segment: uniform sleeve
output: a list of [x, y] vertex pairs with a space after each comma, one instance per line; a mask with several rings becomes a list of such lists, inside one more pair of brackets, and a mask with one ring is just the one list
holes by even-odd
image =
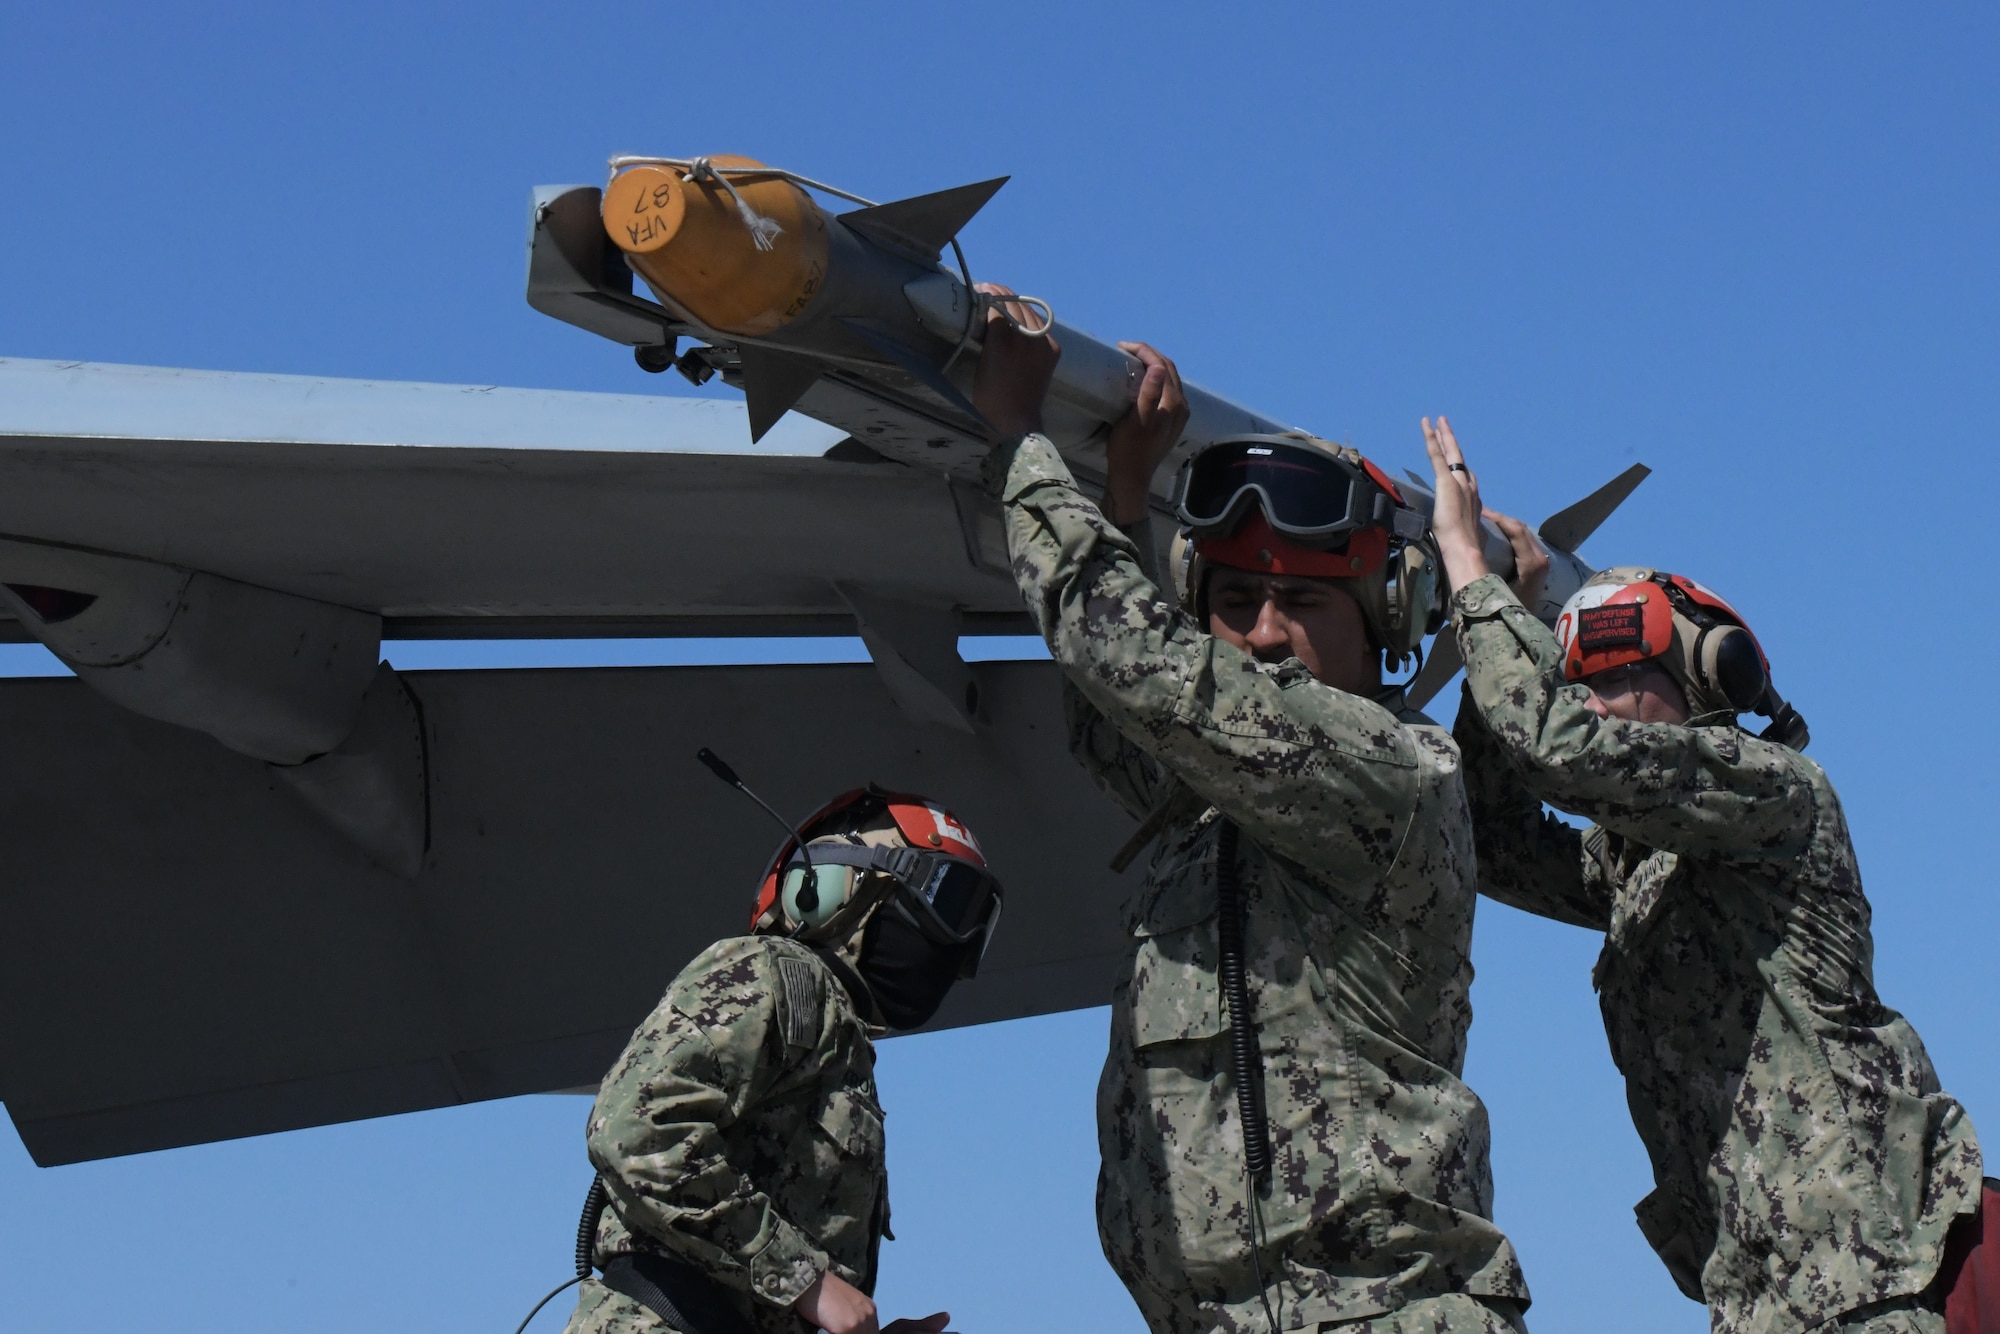
[[1473, 826], [1480, 892], [1512, 907], [1574, 925], [1599, 930], [1608, 929], [1611, 898], [1596, 859], [1584, 856], [1582, 832], [1545, 811], [1541, 802], [1529, 792], [1482, 721], [1468, 694], [1452, 730], [1461, 752], [1462, 773]]
[[805, 1233], [780, 1214], [758, 1183], [743, 1176], [727, 1158], [721, 1132], [760, 1099], [783, 1070], [786, 1046], [778, 1009], [779, 982], [771, 955], [750, 938], [722, 941], [678, 979], [660, 1006], [639, 1030], [598, 1094], [591, 1119], [588, 1151], [627, 1224], [696, 1267], [719, 1276], [735, 1276], [730, 1285], [776, 1306], [788, 1307], [829, 1267], [828, 1257]]
[[1563, 682], [1559, 646], [1553, 634], [1519, 604], [1498, 577], [1489, 575], [1461, 589], [1454, 599], [1454, 617], [1466, 663], [1468, 689], [1487, 727], [1532, 794], [1648, 847], [1689, 855], [1748, 861], [1787, 859], [1798, 855], [1808, 843], [1816, 813], [1808, 761], [1787, 749], [1726, 728], [1637, 723], [1599, 717], [1586, 707], [1587, 689]]
[[998, 446], [987, 459], [986, 484], [1004, 503], [1011, 563], [1032, 617], [1076, 692], [1123, 736], [1266, 846], [1338, 878], [1371, 882], [1393, 865], [1418, 800], [1419, 782], [1415, 744], [1391, 714], [1375, 703], [1323, 686], [1296, 664], [1269, 667], [1200, 630], [1144, 573], [1135, 544], [1083, 496], [1049, 440], [1032, 435]]
[[1097, 783], [1119, 806], [1136, 819], [1146, 819], [1172, 789], [1171, 779], [1149, 753], [1129, 740], [1066, 676], [1062, 692], [1071, 753]]

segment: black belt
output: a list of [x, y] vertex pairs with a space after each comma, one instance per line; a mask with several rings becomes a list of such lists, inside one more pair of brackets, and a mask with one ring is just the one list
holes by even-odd
[[702, 1270], [658, 1255], [626, 1253], [610, 1257], [602, 1267], [602, 1285], [646, 1307], [679, 1334], [755, 1334], [750, 1324], [736, 1308], [730, 1293]]

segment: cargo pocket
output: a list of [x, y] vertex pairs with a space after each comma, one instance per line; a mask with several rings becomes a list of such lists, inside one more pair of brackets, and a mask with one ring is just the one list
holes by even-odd
[[1169, 872], [1164, 882], [1142, 896], [1130, 931], [1137, 939], [1134, 966], [1126, 997], [1132, 1046], [1137, 1050], [1162, 1043], [1215, 1037], [1227, 1027], [1222, 1011], [1218, 977], [1219, 943], [1213, 852], [1206, 861], [1155, 870]]
[[831, 1095], [818, 1114], [818, 1128], [832, 1144], [841, 1159], [848, 1162], [863, 1161], [878, 1165], [883, 1161], [885, 1140], [883, 1115], [860, 1095], [850, 1090], [842, 1090]]
[[875, 1280], [879, 1240], [887, 1223], [884, 1121], [878, 1106], [857, 1090], [843, 1089], [828, 1095], [808, 1132], [813, 1145], [811, 1180], [800, 1180], [790, 1197], [804, 1213], [813, 1217], [811, 1227], [817, 1244], [826, 1250], [843, 1279], [868, 1290]]
[[1113, 1051], [1100, 1092], [1100, 1234], [1114, 1267], [1130, 1281], [1172, 1292], [1229, 1288], [1243, 1259], [1240, 1229], [1215, 1226], [1217, 1200], [1241, 1199], [1241, 1136], [1227, 1074], [1227, 1027], [1217, 975], [1218, 928], [1212, 859], [1205, 865], [1186, 865], [1135, 905], [1133, 966], [1128, 987], [1114, 1015]]

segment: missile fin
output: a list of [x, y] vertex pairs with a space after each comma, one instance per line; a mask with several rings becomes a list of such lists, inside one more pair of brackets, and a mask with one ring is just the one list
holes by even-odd
[[982, 426], [986, 425], [984, 417], [923, 353], [909, 347], [870, 319], [842, 317], [840, 323], [951, 406]]
[[761, 439], [800, 399], [820, 377], [822, 366], [812, 359], [746, 342], [737, 348], [753, 443]]
[[1417, 675], [1405, 689], [1405, 698], [1410, 707], [1420, 709], [1439, 693], [1461, 670], [1463, 661], [1456, 633], [1448, 628], [1433, 638], [1430, 652]]
[[1651, 472], [1645, 464], [1634, 464], [1615, 478], [1586, 497], [1551, 516], [1540, 525], [1538, 534], [1546, 544], [1573, 553], [1635, 489]]
[[892, 250], [923, 262], [936, 261], [943, 249], [1010, 178], [1004, 177], [877, 205], [839, 215], [840, 222]]

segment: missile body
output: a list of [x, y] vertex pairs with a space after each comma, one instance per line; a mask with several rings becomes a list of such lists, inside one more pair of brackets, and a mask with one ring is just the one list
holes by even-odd
[[[529, 302], [547, 313], [643, 350], [642, 365], [663, 367], [681, 338], [702, 344], [672, 363], [697, 376], [714, 370], [745, 391], [754, 439], [792, 408], [840, 427], [879, 453], [970, 480], [986, 450], [986, 430], [969, 401], [985, 318], [983, 308], [961, 278], [942, 263], [942, 251], [1005, 182], [1003, 178], [834, 215], [781, 174], [758, 175], [750, 158], [707, 158], [714, 167], [746, 169], [702, 177], [676, 166], [642, 161], [622, 168], [602, 193], [584, 186], [537, 189], [530, 249]], [[1130, 404], [1144, 368], [1114, 346], [1057, 321], [1053, 333], [1064, 348], [1045, 412], [1048, 434], [1082, 475], [1101, 479], [1104, 434]], [[1201, 443], [1227, 434], [1286, 430], [1286, 425], [1189, 384], [1190, 423], [1155, 488], [1163, 498], [1180, 456]], [[632, 292], [633, 273], [644, 280], [653, 300]]]

